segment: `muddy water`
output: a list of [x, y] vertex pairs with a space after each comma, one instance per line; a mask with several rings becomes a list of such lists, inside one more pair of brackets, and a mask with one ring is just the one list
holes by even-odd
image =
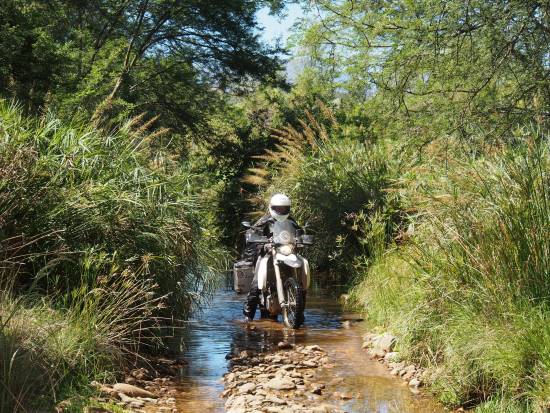
[[247, 329], [241, 321], [243, 297], [230, 292], [219, 292], [208, 309], [192, 321], [187, 338], [186, 365], [182, 373], [178, 387], [177, 406], [179, 412], [223, 412], [225, 400], [219, 397], [224, 388], [220, 379], [227, 370], [226, 355], [244, 350], [272, 351], [282, 339], [297, 344], [317, 344], [325, 349], [336, 365], [334, 369], [321, 371], [318, 381], [328, 383], [336, 377], [344, 378], [333, 390], [343, 392], [350, 392], [356, 397], [338, 407], [348, 412], [412, 413], [444, 411], [439, 405], [422, 395], [413, 395], [404, 382], [390, 375], [384, 367], [377, 362], [369, 360], [361, 349], [361, 338], [364, 328], [356, 315], [344, 313], [335, 300], [324, 298], [310, 298], [307, 303], [306, 325], [298, 331], [284, 329], [281, 323], [270, 321], [254, 321], [254, 330]]

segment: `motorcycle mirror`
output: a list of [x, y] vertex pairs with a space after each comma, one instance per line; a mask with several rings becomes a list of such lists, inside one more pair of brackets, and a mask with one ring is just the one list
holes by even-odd
[[252, 224], [248, 221], [243, 221], [242, 220], [241, 225], [247, 228], [251, 228], [252, 226]]

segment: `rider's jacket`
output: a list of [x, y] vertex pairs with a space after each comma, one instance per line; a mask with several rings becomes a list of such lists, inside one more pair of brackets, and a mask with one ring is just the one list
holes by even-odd
[[[271, 236], [271, 226], [275, 223], [275, 219], [269, 214], [267, 214], [262, 217], [254, 224], [254, 228], [247, 230], [250, 231], [257, 231], [265, 236]], [[296, 229], [300, 229], [300, 227], [292, 216], [290, 216], [286, 219], [291, 221], [295, 225]]]
[[[268, 237], [272, 235], [271, 230], [272, 224], [274, 224], [275, 220], [270, 214], [266, 214], [257, 221], [253, 226], [254, 228], [247, 229], [247, 232], [254, 232]], [[257, 256], [262, 255], [262, 246], [254, 244], [247, 243], [244, 250], [242, 255], [243, 263], [247, 262], [255, 264]], [[296, 227], [296, 229], [301, 229], [293, 217], [289, 216], [287, 219], [291, 221]]]

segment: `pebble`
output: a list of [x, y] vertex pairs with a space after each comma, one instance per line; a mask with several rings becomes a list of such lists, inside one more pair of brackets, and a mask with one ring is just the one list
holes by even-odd
[[417, 388], [420, 387], [422, 383], [421, 384], [421, 380], [415, 377], [411, 379], [408, 384], [409, 384], [410, 388], [411, 387]]
[[284, 378], [276, 377], [266, 383], [266, 387], [267, 387], [274, 390], [291, 390], [296, 388], [296, 384], [290, 380]]
[[238, 393], [241, 394], [245, 394], [252, 393], [256, 388], [256, 384], [250, 382], [245, 384], [244, 384], [238, 388]]
[[353, 398], [352, 394], [348, 392], [336, 392], [332, 395], [336, 398], [343, 400], [349, 400]]

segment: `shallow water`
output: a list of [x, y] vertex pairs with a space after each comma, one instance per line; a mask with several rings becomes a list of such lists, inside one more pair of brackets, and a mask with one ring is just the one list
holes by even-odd
[[210, 307], [191, 322], [186, 341], [185, 358], [188, 364], [182, 371], [178, 386], [177, 407], [179, 412], [223, 412], [225, 400], [220, 397], [223, 387], [221, 379], [228, 366], [226, 355], [244, 350], [271, 351], [283, 339], [296, 344], [317, 344], [324, 348], [335, 364], [335, 368], [321, 370], [315, 381], [327, 383], [339, 376], [344, 381], [330, 387], [330, 391], [351, 392], [355, 399], [337, 405], [349, 413], [363, 412], [395, 413], [444, 412], [443, 408], [425, 396], [412, 394], [405, 382], [390, 375], [387, 369], [378, 362], [369, 360], [361, 349], [361, 337], [364, 332], [362, 323], [357, 321], [357, 315], [343, 312], [340, 306], [334, 299], [313, 297], [308, 299], [306, 313], [306, 325], [297, 331], [285, 329], [280, 322], [254, 320], [255, 330], [248, 330], [242, 321], [242, 305], [245, 297], [237, 295], [232, 292], [220, 291], [214, 298]]

